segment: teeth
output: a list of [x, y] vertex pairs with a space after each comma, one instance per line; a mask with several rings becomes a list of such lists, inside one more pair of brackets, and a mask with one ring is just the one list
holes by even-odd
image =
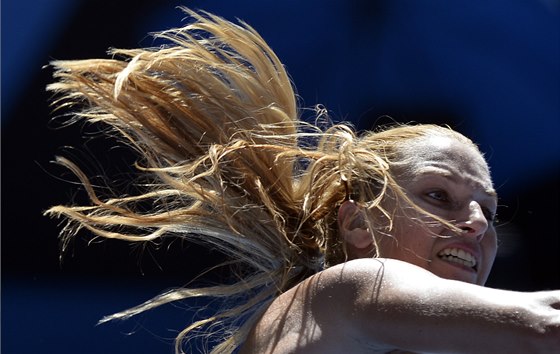
[[465, 250], [454, 248], [448, 248], [441, 251], [438, 255], [441, 258], [447, 261], [454, 262], [467, 266], [472, 268], [476, 266], [476, 260], [474, 256], [470, 253], [463, 251]]

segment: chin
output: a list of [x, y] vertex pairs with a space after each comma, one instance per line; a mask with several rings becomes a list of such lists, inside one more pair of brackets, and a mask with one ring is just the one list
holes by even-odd
[[450, 270], [448, 269], [438, 271], [433, 271], [434, 274], [442, 278], [446, 279], [459, 281], [472, 284], [479, 285], [483, 285], [484, 282], [478, 273], [473, 270], [454, 269]]

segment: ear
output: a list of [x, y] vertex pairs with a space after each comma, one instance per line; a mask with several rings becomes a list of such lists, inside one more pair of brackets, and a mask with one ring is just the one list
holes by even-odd
[[340, 237], [345, 243], [347, 248], [348, 254], [350, 258], [358, 258], [371, 257], [374, 245], [373, 242], [373, 236], [366, 225], [364, 210], [357, 205], [352, 201], [346, 201], [339, 207], [338, 216], [338, 225]]

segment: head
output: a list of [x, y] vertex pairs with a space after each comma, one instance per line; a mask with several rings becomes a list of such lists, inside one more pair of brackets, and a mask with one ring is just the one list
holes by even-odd
[[[384, 181], [373, 181], [373, 188], [352, 186], [353, 198], [343, 202], [338, 210], [338, 235], [345, 248], [348, 259], [368, 257], [378, 257], [398, 259], [420, 266], [439, 276], [481, 285], [485, 283], [494, 260], [497, 248], [496, 233], [493, 223], [497, 205], [497, 197], [492, 185], [488, 166], [478, 148], [466, 137], [448, 128], [421, 125], [400, 127], [365, 136], [357, 143], [364, 149], [371, 148], [387, 162]], [[372, 189], [377, 198], [374, 203], [370, 194], [367, 189]]]

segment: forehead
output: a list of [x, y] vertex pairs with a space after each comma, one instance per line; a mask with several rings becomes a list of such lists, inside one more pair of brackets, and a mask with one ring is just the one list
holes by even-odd
[[434, 175], [439, 175], [453, 180], [456, 182], [466, 183], [478, 189], [482, 189], [486, 193], [493, 196], [496, 194], [494, 190], [488, 166], [482, 155], [476, 147], [466, 139], [460, 139], [457, 137], [441, 135], [433, 135], [410, 140], [402, 150], [403, 156], [406, 163], [402, 167], [406, 176], [412, 182], [425, 176]]

